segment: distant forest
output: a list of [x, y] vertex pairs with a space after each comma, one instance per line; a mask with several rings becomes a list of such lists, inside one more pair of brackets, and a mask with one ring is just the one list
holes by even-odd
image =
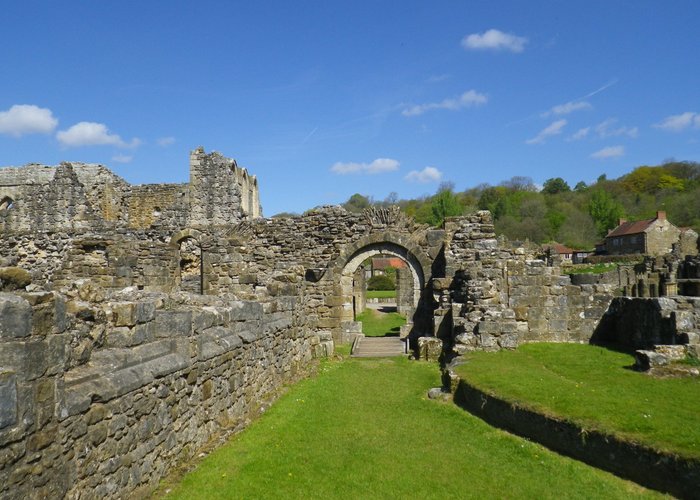
[[607, 179], [604, 174], [589, 186], [582, 181], [571, 187], [561, 178], [547, 179], [540, 190], [529, 177], [514, 177], [495, 186], [484, 184], [458, 192], [451, 183], [443, 183], [434, 195], [415, 199], [399, 200], [394, 192], [384, 200], [377, 201], [360, 194], [354, 194], [342, 205], [350, 212], [359, 212], [372, 205], [385, 206], [395, 204], [419, 222], [440, 227], [445, 217], [465, 214], [481, 209], [489, 209], [494, 216], [496, 233], [504, 235], [511, 240], [528, 240], [535, 243], [559, 242], [576, 249], [592, 249], [622, 217], [632, 220], [653, 218], [657, 210], [666, 210], [668, 219], [678, 227], [692, 227], [700, 233], [700, 162], [670, 161], [658, 166], [641, 166], [617, 179]]

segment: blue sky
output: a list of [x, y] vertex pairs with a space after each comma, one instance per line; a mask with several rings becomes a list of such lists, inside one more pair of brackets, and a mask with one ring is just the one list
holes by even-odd
[[233, 157], [259, 179], [264, 213], [300, 212], [318, 205], [341, 203], [356, 191], [381, 200], [394, 191], [402, 198], [434, 193], [441, 181], [453, 182], [459, 191], [483, 183], [497, 184], [514, 176], [530, 176], [537, 184], [557, 175], [572, 183], [595, 180], [603, 172], [612, 179], [642, 164], [654, 165], [668, 159], [700, 161], [700, 1], [459, 1], [347, 2], [323, 1], [276, 2], [150, 1], [88, 2], [4, 1], [0, 23], [0, 165], [78, 161], [103, 163], [132, 183], [183, 182], [188, 178], [188, 152], [198, 146]]

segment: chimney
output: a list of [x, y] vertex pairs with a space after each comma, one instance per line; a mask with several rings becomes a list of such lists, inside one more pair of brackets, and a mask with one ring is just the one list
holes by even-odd
[[623, 224], [627, 222], [627, 220], [623, 218], [619, 218], [618, 222], [618, 226]]
[[657, 211], [656, 214], [656, 219], [662, 221], [666, 220], [666, 212], [664, 211]]

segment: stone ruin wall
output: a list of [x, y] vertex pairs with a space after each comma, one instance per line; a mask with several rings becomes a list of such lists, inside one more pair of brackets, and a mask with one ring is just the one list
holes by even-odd
[[82, 231], [102, 231], [118, 228], [147, 229], [152, 227], [171, 228], [227, 225], [262, 216], [257, 179], [230, 159], [215, 152], [207, 155], [201, 147], [190, 154], [190, 184], [162, 184], [133, 186], [101, 165], [65, 162], [56, 167], [33, 165], [18, 168], [8, 167], [0, 169], [0, 204], [4, 200], [12, 200], [12, 207], [0, 209], [0, 233]]
[[63, 295], [53, 292], [0, 294], [0, 498], [118, 498], [152, 489], [175, 465], [189, 461], [202, 446], [230, 431], [241, 429], [279, 393], [279, 388], [313, 371], [313, 358], [328, 353], [329, 346], [310, 333], [295, 297], [280, 297], [265, 304], [203, 296], [125, 291], [107, 295], [91, 283], [82, 283]]
[[[415, 327], [414, 335], [437, 335], [452, 355], [478, 349], [495, 350], [533, 341], [588, 342], [620, 315], [605, 314], [618, 291], [619, 282], [573, 283], [556, 265], [549, 267], [523, 250], [507, 248], [496, 241], [490, 212], [449, 219], [442, 230], [416, 224], [391, 209], [352, 214], [339, 207], [322, 207], [300, 217], [266, 219], [250, 217], [260, 213], [256, 180], [230, 160], [198, 149], [191, 154], [192, 179], [189, 185], [130, 186], [108, 176], [101, 168], [81, 169], [67, 163], [55, 169], [35, 166], [39, 181], [54, 173], [63, 183], [39, 182], [27, 188], [45, 194], [51, 209], [30, 209], [51, 223], [26, 228], [11, 218], [22, 213], [22, 198], [15, 193], [19, 206], [1, 214], [0, 264], [26, 268], [43, 291], [0, 295], [0, 488], [0, 496], [19, 497], [32, 493], [60, 496], [114, 497], [150, 488], [178, 462], [189, 459], [217, 431], [241, 427], [280, 386], [313, 370], [313, 358], [332, 353], [333, 341], [347, 341], [355, 326], [344, 324], [346, 298], [340, 279], [346, 264], [368, 250], [403, 249], [421, 269], [425, 283], [415, 315], [432, 321]], [[201, 251], [202, 295], [180, 293], [180, 241], [193, 240]], [[692, 311], [680, 301], [672, 312], [677, 332], [700, 326], [697, 304]], [[65, 228], [56, 207], [69, 207], [76, 216]], [[222, 211], [228, 202], [236, 213]], [[55, 184], [67, 188], [52, 193]]]
[[448, 219], [446, 228], [451, 237], [445, 252], [447, 259], [447, 275], [455, 277], [438, 284], [441, 306], [437, 311], [436, 330], [441, 331], [456, 355], [472, 350], [495, 350], [515, 347], [522, 342], [541, 341], [568, 342], [588, 342], [614, 296], [619, 294], [618, 286], [609, 284], [573, 286], [570, 276], [562, 275], [559, 266], [547, 267], [544, 261], [534, 258], [522, 249], [509, 249], [498, 245], [493, 228], [491, 213], [479, 212], [470, 216]]

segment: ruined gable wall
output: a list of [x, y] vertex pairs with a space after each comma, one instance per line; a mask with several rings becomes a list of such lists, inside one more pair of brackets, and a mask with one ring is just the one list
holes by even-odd
[[188, 184], [153, 184], [152, 185], [132, 186], [128, 200], [128, 215], [129, 227], [143, 229], [153, 226], [175, 228], [186, 227], [190, 202]]
[[190, 212], [188, 226], [195, 227], [217, 226], [237, 223], [242, 220], [255, 217], [255, 213], [249, 214], [243, 204], [242, 189], [247, 193], [252, 189], [254, 193], [253, 197], [259, 199], [257, 192], [257, 182], [251, 182], [247, 172], [237, 166], [235, 160], [227, 158], [216, 152], [209, 154], [205, 153], [203, 148], [199, 148], [191, 152], [190, 159]]
[[[30, 231], [67, 231], [83, 229], [92, 226], [99, 226], [103, 220], [95, 211], [87, 198], [84, 187], [80, 181], [73, 166], [67, 162], [55, 168], [47, 168], [35, 166], [27, 167], [26, 172], [22, 169], [0, 169], [0, 178], [7, 184], [14, 183], [14, 206], [0, 214], [0, 230], [4, 233]], [[36, 180], [31, 179], [33, 175], [37, 176]], [[1, 192], [9, 188], [0, 188]], [[18, 184], [23, 180], [24, 184]]]
[[295, 297], [280, 297], [264, 306], [253, 302], [227, 301], [211, 297], [123, 292], [105, 299], [98, 288], [85, 285], [64, 296], [52, 293], [0, 294], [0, 449], [0, 497], [11, 499], [45, 497], [121, 498], [152, 489], [174, 466], [193, 458], [201, 447], [223, 433], [240, 429], [278, 393], [280, 388], [313, 370], [312, 358], [320, 346], [318, 339], [309, 333]]
[[680, 230], [672, 224], [666, 219], [661, 220], [657, 219], [651, 225], [645, 232], [647, 244], [647, 255], [659, 256], [671, 253], [673, 249], [673, 245], [679, 243], [680, 234]]

